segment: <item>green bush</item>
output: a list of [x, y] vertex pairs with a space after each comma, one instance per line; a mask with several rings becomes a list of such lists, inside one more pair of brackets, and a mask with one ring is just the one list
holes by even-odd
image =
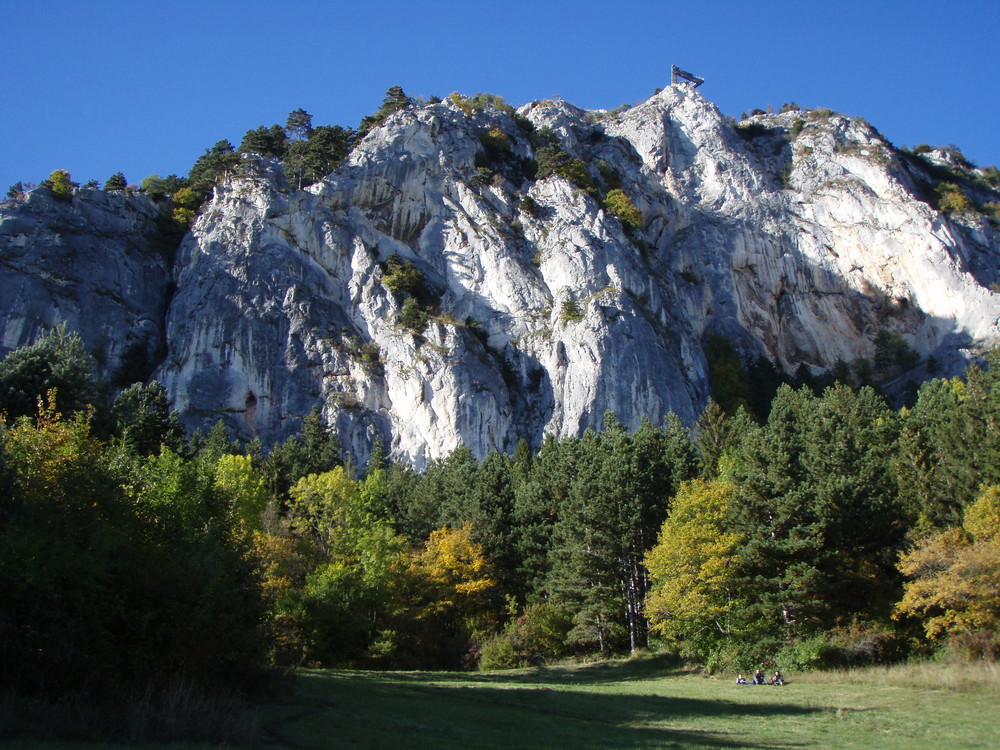
[[560, 657], [568, 653], [565, 643], [572, 624], [572, 619], [566, 612], [550, 602], [539, 602], [527, 606], [521, 616], [510, 621], [502, 633], [484, 642], [480, 650], [479, 668], [484, 670], [495, 669], [509, 669], [544, 663], [548, 659]]
[[397, 253], [393, 253], [384, 263], [383, 268], [382, 285], [391, 292], [399, 294], [405, 293], [418, 296], [425, 288], [425, 281], [423, 273], [415, 267], [411, 260], [404, 261]]
[[792, 669], [801, 671], [834, 667], [843, 662], [843, 652], [831, 640], [827, 634], [821, 633], [789, 644], [780, 649], [774, 656], [774, 660], [781, 670]]
[[827, 120], [835, 114], [833, 110], [826, 108], [818, 108], [809, 111], [808, 116], [812, 119], [822, 120], [823, 121]]
[[541, 208], [537, 202], [530, 196], [524, 196], [519, 203], [519, 207], [522, 212], [534, 218], [539, 218], [541, 212]]
[[584, 313], [575, 299], [569, 297], [562, 305], [560, 313], [560, 320], [567, 322], [577, 322], [583, 319]]
[[509, 151], [511, 147], [509, 138], [504, 132], [497, 127], [493, 127], [478, 134], [480, 141], [486, 150]]
[[620, 189], [612, 189], [607, 194], [604, 201], [604, 206], [607, 210], [618, 218], [627, 230], [632, 231], [640, 229], [642, 225], [642, 218], [639, 211], [629, 196]]
[[956, 213], [969, 210], [972, 206], [971, 202], [965, 194], [955, 183], [949, 182], [942, 182], [935, 187], [934, 191], [936, 198], [937, 208], [941, 211], [947, 213]]
[[571, 156], [559, 146], [545, 146], [538, 150], [536, 178], [542, 179], [553, 174], [563, 177], [580, 189], [590, 192], [594, 191], [594, 183], [585, 163], [580, 159]]
[[510, 636], [506, 632], [497, 635], [487, 640], [481, 645], [478, 667], [484, 671], [491, 670], [514, 669], [528, 665], [517, 652]]
[[994, 201], [983, 204], [982, 209], [983, 213], [996, 221], [1000, 221], [1000, 202]]
[[878, 624], [860, 624], [856, 623], [848, 627], [837, 628], [829, 632], [830, 644], [837, 651], [830, 656], [838, 662], [829, 666], [852, 667], [894, 663], [902, 660], [908, 656], [909, 646], [906, 638], [898, 633]]
[[472, 97], [465, 97], [456, 91], [449, 95], [448, 99], [462, 110], [467, 116], [471, 116], [476, 112], [480, 112], [485, 110], [489, 105], [512, 116], [515, 114], [514, 108], [505, 102], [501, 96], [485, 93], [478, 93]]
[[426, 327], [429, 316], [428, 312], [422, 308], [419, 302], [413, 297], [408, 297], [403, 301], [402, 310], [400, 316], [400, 324], [417, 334], [421, 334]]
[[597, 167], [603, 181], [605, 189], [609, 190], [620, 189], [622, 186], [621, 180], [617, 173], [610, 167], [605, 160], [602, 159], [597, 161]]
[[374, 374], [381, 374], [383, 370], [383, 366], [381, 360], [380, 346], [374, 342], [369, 342], [362, 345], [359, 352], [359, 360], [365, 368]]
[[70, 174], [68, 171], [61, 169], [55, 169], [50, 175], [42, 184], [50, 189], [55, 197], [65, 200], [70, 200], [72, 196], [72, 188], [78, 185], [72, 182]]
[[756, 138], [771, 135], [774, 131], [764, 124], [756, 122], [751, 122], [744, 125], [736, 125], [735, 129], [738, 135], [745, 141], [750, 141]]

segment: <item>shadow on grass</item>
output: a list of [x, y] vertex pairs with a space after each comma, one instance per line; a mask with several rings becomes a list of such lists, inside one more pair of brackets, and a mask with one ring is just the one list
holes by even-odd
[[748, 742], [745, 731], [739, 731], [741, 720], [760, 720], [817, 713], [823, 710], [788, 704], [745, 704], [729, 700], [666, 696], [642, 692], [624, 694], [549, 687], [541, 681], [528, 686], [523, 672], [506, 686], [493, 675], [453, 675], [454, 680], [435, 673], [370, 673], [314, 672], [303, 675], [294, 700], [265, 712], [262, 726], [277, 744], [302, 750], [337, 747], [480, 748], [558, 748], [562, 747], [641, 748], [788, 748], [796, 745], [780, 742]]

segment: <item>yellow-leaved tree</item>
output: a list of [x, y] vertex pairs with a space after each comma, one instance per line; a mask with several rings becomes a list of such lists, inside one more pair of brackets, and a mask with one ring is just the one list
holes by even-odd
[[977, 500], [965, 509], [962, 527], [954, 527], [930, 536], [900, 558], [899, 570], [912, 580], [905, 584], [903, 598], [896, 606], [896, 618], [910, 616], [920, 620], [928, 639], [938, 643], [951, 639], [956, 645], [979, 655], [993, 657], [1000, 655], [1000, 486], [989, 486], [984, 488]]
[[402, 605], [394, 618], [392, 630], [396, 646], [396, 659], [398, 664], [406, 665], [433, 664], [437, 666], [457, 666], [470, 651], [470, 639], [474, 631], [487, 625], [496, 584], [484, 548], [473, 540], [473, 526], [468, 521], [460, 528], [444, 527], [431, 532], [423, 546], [410, 552], [394, 598]]
[[429, 596], [426, 605], [429, 611], [437, 613], [447, 612], [463, 618], [474, 618], [485, 611], [486, 598], [495, 585], [484, 549], [473, 540], [471, 523], [467, 521], [461, 528], [454, 529], [446, 526], [431, 533], [423, 548], [415, 553], [410, 562], [409, 571], [418, 579]]
[[249, 540], [253, 533], [261, 529], [261, 516], [267, 504], [268, 498], [265, 479], [253, 466], [250, 458], [246, 456], [225, 454], [218, 459], [214, 469], [214, 486], [222, 495], [227, 507], [227, 517], [232, 533], [241, 540]]
[[733, 486], [730, 481], [697, 479], [683, 483], [673, 502], [670, 514], [662, 526], [657, 544], [646, 556], [645, 562], [651, 581], [646, 607], [651, 629], [659, 633], [669, 641], [700, 651], [712, 641], [730, 634], [731, 579], [735, 560], [733, 551], [740, 541], [740, 535], [725, 530], [724, 521], [733, 492]]

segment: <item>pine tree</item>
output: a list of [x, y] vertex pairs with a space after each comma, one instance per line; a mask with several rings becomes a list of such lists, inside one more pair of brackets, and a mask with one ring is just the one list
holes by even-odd
[[569, 643], [578, 647], [593, 648], [605, 653], [612, 653], [622, 650], [628, 642], [622, 594], [618, 539], [615, 530], [616, 515], [612, 499], [603, 490], [602, 475], [601, 437], [588, 429], [577, 445], [576, 475], [569, 494], [560, 509], [560, 517], [553, 531], [550, 571], [546, 587], [553, 600], [573, 616], [574, 626], [568, 636]]
[[538, 601], [545, 597], [545, 583], [549, 575], [554, 528], [560, 516], [560, 509], [569, 495], [575, 472], [577, 440], [573, 438], [558, 440], [551, 435], [547, 435], [537, 456], [533, 458], [525, 481], [515, 485], [515, 502], [514, 513], [518, 556], [521, 562], [518, 574], [525, 587], [527, 601]]
[[127, 182], [123, 173], [120, 171], [113, 174], [104, 184], [103, 190], [107, 192], [112, 191], [124, 191], [127, 187]]

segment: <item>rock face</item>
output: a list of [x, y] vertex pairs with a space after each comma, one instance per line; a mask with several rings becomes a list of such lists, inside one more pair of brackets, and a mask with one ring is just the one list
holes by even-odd
[[[766, 356], [787, 373], [804, 366], [816, 374], [861, 357], [872, 359], [879, 332], [895, 334], [941, 373], [958, 371], [978, 347], [1000, 340], [1000, 236], [994, 224], [976, 212], [947, 216], [917, 198], [933, 178], [865, 123], [820, 110], [757, 116], [736, 128], [696, 91], [673, 86], [623, 114], [583, 111], [562, 102], [538, 102], [513, 112], [449, 101], [404, 109], [369, 134], [336, 171], [306, 191], [290, 191], [278, 163], [248, 158], [240, 175], [218, 187], [179, 249], [173, 271], [176, 289], [166, 314], [166, 355], [156, 372], [188, 424], [209, 425], [222, 416], [239, 434], [269, 442], [290, 433], [316, 404], [362, 463], [377, 435], [398, 459], [422, 466], [464, 444], [481, 456], [493, 449], [510, 450], [520, 436], [537, 445], [544, 434], [571, 435], [601, 424], [606, 409], [634, 428], [644, 414], [657, 421], [672, 411], [691, 423], [709, 395], [705, 335], [724, 334], [748, 357]], [[66, 316], [71, 326], [93, 316], [89, 289], [113, 289], [108, 315], [118, 358], [131, 340], [152, 342], [167, 291], [149, 252], [109, 246], [71, 242], [55, 228], [20, 229], [37, 198], [0, 223], [0, 269], [16, 248], [31, 248], [33, 263], [18, 266], [23, 302], [2, 301], [4, 346], [22, 344], [31, 328]], [[527, 179], [544, 149], [549, 128], [567, 158], [578, 158], [588, 177]], [[78, 249], [72, 277], [55, 284], [43, 249], [61, 243]], [[599, 198], [616, 188], [629, 197], [642, 217], [637, 228], [613, 215]], [[393, 265], [411, 264], [420, 282], [403, 288], [391, 278]], [[118, 226], [134, 208], [120, 208], [106, 223]], [[922, 364], [909, 377], [927, 377]]]
[[62, 323], [81, 334], [105, 377], [124, 384], [147, 378], [163, 355], [165, 342], [163, 325], [171, 286], [171, 263], [159, 240], [156, 222], [159, 211], [152, 201], [142, 196], [127, 196], [124, 192], [79, 191], [68, 201], [55, 198], [47, 189], [29, 192], [25, 200], [5, 203], [0, 211], [0, 355], [33, 342], [39, 334]]

